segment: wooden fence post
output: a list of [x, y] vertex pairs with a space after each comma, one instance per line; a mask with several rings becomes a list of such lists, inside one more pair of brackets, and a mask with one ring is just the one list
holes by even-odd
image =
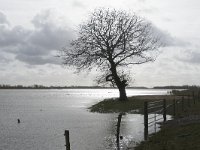
[[177, 100], [176, 103], [176, 112], [178, 113], [180, 108], [179, 107], [179, 100]]
[[176, 114], [176, 101], [174, 97], [173, 102], [173, 107], [174, 105], [173, 110], [173, 115], [175, 118]]
[[146, 100], [144, 103], [144, 140], [147, 140], [148, 138], [148, 103]]
[[163, 119], [165, 123], [166, 120], [166, 99], [164, 99], [163, 102]]
[[188, 99], [187, 97], [188, 103], [188, 107], [190, 107], [190, 96], [188, 94]]
[[182, 96], [182, 101], [181, 99], [182, 105], [182, 111], [184, 111], [184, 96]]
[[200, 89], [198, 92], [198, 101], [200, 101]]
[[69, 134], [69, 130], [65, 130], [64, 136], [65, 136], [66, 145], [64, 146], [66, 146], [66, 150], [70, 150], [70, 145]]
[[194, 90], [192, 94], [193, 94], [193, 101], [195, 105], [195, 95]]

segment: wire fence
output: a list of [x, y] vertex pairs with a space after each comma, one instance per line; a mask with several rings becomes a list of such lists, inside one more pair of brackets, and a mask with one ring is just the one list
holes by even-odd
[[194, 91], [191, 94], [185, 95], [179, 95], [178, 97], [174, 97], [174, 99], [172, 100], [166, 100], [166, 99], [154, 101], [145, 101], [144, 104], [144, 140], [148, 140], [149, 134], [149, 129], [153, 127], [154, 125], [154, 129], [153, 133], [156, 133], [158, 128], [158, 124], [159, 124], [163, 123], [167, 121], [167, 114], [169, 114], [173, 116], [171, 117], [175, 117], [182, 112], [183, 112], [192, 108], [192, 106], [196, 106], [194, 105], [200, 102], [200, 91], [195, 95]]

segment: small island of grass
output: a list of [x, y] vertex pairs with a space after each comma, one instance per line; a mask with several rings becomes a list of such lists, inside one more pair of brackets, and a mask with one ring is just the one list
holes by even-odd
[[128, 98], [128, 101], [119, 101], [117, 98], [113, 99], [115, 98], [110, 99], [106, 99], [96, 104], [92, 105], [89, 109], [91, 112], [106, 113], [116, 113], [120, 112], [131, 113], [143, 113], [143, 106], [145, 101], [153, 101], [166, 99], [168, 104], [169, 103], [176, 97], [176, 99], [180, 99], [180, 96], [166, 95], [144, 95], [142, 96], [133, 96]]

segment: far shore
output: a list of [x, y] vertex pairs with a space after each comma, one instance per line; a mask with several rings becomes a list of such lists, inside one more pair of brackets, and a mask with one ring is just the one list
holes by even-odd
[[[35, 84], [33, 85], [24, 86], [26, 85], [14, 85], [0, 84], [0, 89], [117, 89], [116, 87], [112, 87], [98, 86], [58, 86], [54, 85], [48, 86]], [[195, 86], [191, 86], [185, 85], [183, 86], [157, 86], [153, 87], [149, 88], [151, 87], [139, 86], [132, 86], [132, 87], [130, 86], [125, 89], [187, 89]]]

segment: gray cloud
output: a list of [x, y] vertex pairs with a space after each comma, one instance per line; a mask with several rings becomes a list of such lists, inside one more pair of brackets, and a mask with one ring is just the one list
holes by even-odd
[[16, 59], [31, 65], [41, 65], [49, 63], [50, 64], [58, 64], [59, 62], [60, 61], [55, 58], [55, 51], [57, 51], [67, 44], [66, 43], [70, 41], [73, 37], [73, 32], [69, 27], [65, 26], [63, 22], [62, 21], [58, 22], [60, 18], [58, 16], [56, 21], [55, 16], [52, 11], [48, 10], [43, 12], [42, 12], [34, 17], [32, 21], [33, 25], [34, 25], [34, 29], [30, 30], [31, 29], [26, 29], [20, 26], [16, 26], [12, 28], [5, 27], [1, 27], [0, 30], [0, 49], [5, 52], [14, 54]]
[[54, 58], [51, 56], [35, 56], [31, 55], [19, 54], [21, 55], [17, 55], [16, 58], [17, 59], [21, 61], [26, 62], [30, 65], [37, 65], [52, 64], [60, 64], [60, 61], [58, 59]]
[[26, 40], [27, 36], [28, 37], [30, 33], [31, 32], [27, 30], [20, 26], [17, 26], [11, 29], [7, 27], [1, 27], [0, 30], [0, 46], [2, 47], [15, 46], [20, 44], [24, 44]]
[[1, 12], [0, 13], [0, 24], [9, 24], [9, 23], [5, 15]]
[[73, 6], [82, 8], [86, 6], [81, 2], [76, 0], [74, 0], [72, 4]]
[[33, 33], [32, 34], [30, 38], [31, 43], [34, 43], [32, 44], [37, 45], [43, 47], [47, 49], [57, 49], [65, 45], [63, 45], [63, 44], [68, 41], [70, 41], [73, 37], [72, 31], [70, 29], [70, 31], [63, 28], [60, 28], [53, 25], [45, 24], [38, 30]]
[[200, 64], [200, 53], [198, 52], [193, 52], [188, 60], [188, 62], [199, 64]]
[[10, 60], [4, 56], [0, 53], [0, 64], [7, 64]]
[[189, 43], [181, 40], [181, 39], [174, 37], [166, 31], [164, 31], [160, 29], [154, 25], [152, 25], [152, 30], [155, 35], [156, 36], [158, 37], [165, 47], [172, 46], [182, 46], [189, 45]]
[[138, 0], [138, 2], [145, 2], [147, 0]]
[[[55, 11], [50, 10], [46, 10], [38, 14], [32, 19], [32, 23], [35, 27], [32, 29], [27, 29], [21, 26], [16, 26], [12, 28], [6, 27], [0, 27], [0, 49], [5, 52], [14, 54], [16, 59], [22, 62], [32, 65], [43, 65], [48, 63], [51, 64], [57, 64], [61, 62], [55, 56], [55, 51], [60, 49], [64, 46], [66, 46], [67, 42], [71, 41], [74, 37], [74, 33], [72, 29], [68, 27], [67, 22], [64, 22], [62, 17], [56, 15]], [[153, 26], [153, 32], [159, 37], [160, 37], [162, 42], [167, 46], [173, 46], [181, 43], [169, 34], [159, 29], [155, 26]], [[1, 15], [5, 18], [7, 16]]]
[[181, 56], [177, 56], [175, 57], [176, 59], [185, 63], [197, 64], [198, 66], [200, 63], [200, 52], [199, 52], [196, 50], [188, 50], [190, 49], [183, 51], [182, 55]]

